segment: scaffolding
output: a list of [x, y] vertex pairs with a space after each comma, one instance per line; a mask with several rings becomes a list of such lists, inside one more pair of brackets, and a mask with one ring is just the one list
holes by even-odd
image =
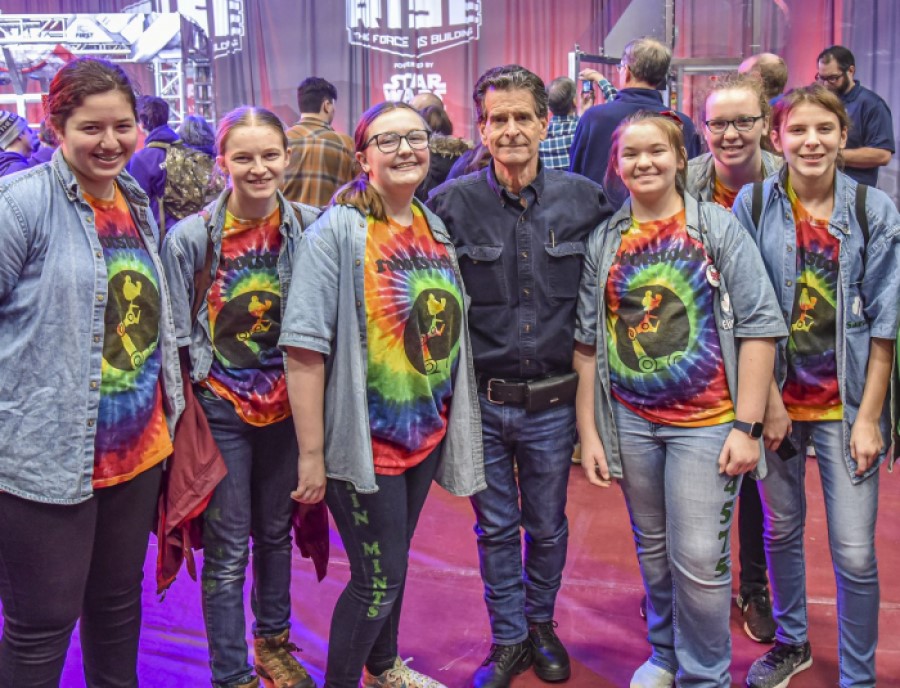
[[54, 72], [71, 56], [98, 56], [120, 63], [149, 64], [153, 72], [155, 93], [170, 105], [170, 122], [177, 126], [191, 111], [215, 122], [215, 107], [212, 86], [213, 77], [211, 43], [201, 27], [180, 13], [113, 13], [109, 14], [25, 15], [0, 15], [0, 50], [13, 93], [0, 94], [0, 103], [15, 103], [19, 113], [24, 114], [25, 103], [40, 101], [40, 94], [26, 93], [26, 78], [41, 81], [41, 91], [45, 92]]

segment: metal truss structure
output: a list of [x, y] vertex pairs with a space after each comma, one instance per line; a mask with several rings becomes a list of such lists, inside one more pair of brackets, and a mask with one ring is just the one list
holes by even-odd
[[26, 93], [26, 79], [39, 79], [43, 92], [56, 70], [72, 56], [97, 56], [121, 63], [146, 63], [152, 67], [156, 95], [166, 100], [170, 107], [171, 122], [177, 125], [191, 111], [215, 122], [214, 100], [212, 89], [212, 58], [210, 41], [202, 28], [179, 13], [138, 13], [39, 15], [0, 15], [0, 47], [5, 67], [0, 62], [0, 80], [11, 84], [14, 93], [0, 96], [0, 102], [16, 102], [21, 113], [25, 103], [40, 99], [38, 94]]

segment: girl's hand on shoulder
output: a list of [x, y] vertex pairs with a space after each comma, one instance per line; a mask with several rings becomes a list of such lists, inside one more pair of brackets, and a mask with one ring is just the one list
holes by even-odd
[[760, 450], [759, 441], [739, 430], [732, 429], [727, 437], [719, 456], [718, 461], [719, 472], [733, 477], [753, 470], [758, 463], [760, 456]]
[[861, 476], [872, 466], [885, 447], [881, 433], [878, 419], [872, 420], [866, 419], [860, 416], [856, 420], [851, 428], [850, 447], [851, 457], [856, 461], [857, 465], [856, 475]]
[[298, 461], [298, 484], [296, 490], [291, 492], [291, 499], [303, 504], [315, 504], [321, 501], [325, 496], [326, 478], [323, 454], [306, 457], [301, 456]]
[[591, 439], [586, 441], [582, 438], [581, 445], [581, 459], [582, 467], [589, 482], [593, 485], [600, 487], [609, 487], [611, 484], [611, 477], [609, 471], [605, 453], [601, 442], [597, 439]]

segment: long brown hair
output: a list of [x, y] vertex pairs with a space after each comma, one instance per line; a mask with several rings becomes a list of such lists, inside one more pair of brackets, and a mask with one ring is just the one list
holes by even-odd
[[[372, 186], [367, 173], [361, 171], [356, 177], [336, 191], [329, 205], [349, 205], [354, 207], [364, 214], [373, 216], [378, 221], [387, 221], [387, 216], [382, 198], [378, 191]], [[411, 106], [403, 102], [385, 101], [371, 107], [362, 114], [355, 130], [354, 139], [355, 149], [357, 153], [364, 151], [369, 141], [368, 132], [371, 125], [383, 114], [400, 109], [409, 110], [421, 119], [421, 114]], [[423, 118], [423, 127], [427, 127]]]

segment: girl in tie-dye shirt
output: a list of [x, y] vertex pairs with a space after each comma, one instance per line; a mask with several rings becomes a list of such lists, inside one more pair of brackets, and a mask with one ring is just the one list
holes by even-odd
[[[291, 291], [283, 338], [289, 354], [289, 390], [300, 448], [300, 478], [294, 498], [307, 504], [326, 499], [350, 561], [350, 582], [338, 600], [332, 620], [325, 682], [335, 688], [410, 686], [438, 688], [440, 684], [407, 666], [398, 653], [398, 628], [411, 538], [430, 486], [438, 471], [452, 475], [454, 462], [470, 461], [469, 457], [445, 450], [452, 438], [479, 432], [477, 426], [460, 427], [461, 408], [470, 404], [465, 391], [455, 395], [461, 379], [475, 385], [468, 345], [461, 280], [453, 248], [440, 220], [413, 200], [415, 191], [429, 169], [428, 131], [420, 115], [406, 104], [386, 102], [364, 112], [356, 131], [356, 155], [363, 173], [337, 193], [333, 204], [307, 233], [298, 253], [298, 270], [317, 288], [305, 290], [296, 281]], [[359, 416], [347, 408], [363, 409], [367, 421], [359, 425], [345, 421]], [[353, 479], [355, 475], [372, 475], [372, 488]], [[354, 378], [353, 366], [361, 366], [365, 373]]]
[[[188, 217], [169, 232], [164, 248], [164, 258], [173, 286], [180, 338], [191, 341], [190, 354], [197, 395], [229, 472], [216, 487], [203, 516], [204, 562], [202, 572], [202, 590], [213, 686], [256, 685], [260, 675], [280, 685], [313, 688], [313, 681], [291, 652], [297, 649], [290, 641], [291, 516], [294, 508], [289, 492], [297, 477], [297, 448], [288, 400], [284, 356], [278, 344], [285, 301], [293, 271], [293, 253], [299, 243], [303, 220], [310, 223], [319, 213], [313, 208], [289, 204], [279, 192], [289, 155], [283, 125], [274, 114], [261, 108], [241, 107], [221, 118], [217, 135], [218, 165], [230, 177], [230, 185], [204, 213]], [[243, 588], [252, 532], [255, 666], [248, 664]], [[195, 277], [207, 270], [212, 281], [205, 293], [194, 294]]]
[[[742, 191], [735, 203], [735, 214], [754, 235], [779, 298], [790, 335], [778, 348], [765, 419], [768, 473], [761, 486], [767, 515], [766, 539], [778, 629], [775, 648], [752, 664], [747, 684], [752, 688], [772, 685], [811, 665], [806, 604], [804, 543], [806, 447], [813, 442], [825, 500], [830, 545], [837, 585], [840, 685], [876, 685], [875, 658], [878, 632], [879, 588], [875, 543], [880, 468], [890, 440], [888, 392], [900, 298], [900, 216], [890, 198], [878, 189], [862, 187], [838, 169], [850, 122], [840, 98], [819, 84], [790, 91], [774, 108], [772, 140], [787, 162], [784, 170], [763, 182], [760, 217], [752, 217], [750, 187]], [[783, 461], [774, 450], [791, 445], [795, 456]]]
[[730, 685], [730, 527], [742, 475], [755, 467], [761, 455], [761, 424], [766, 402], [766, 377], [774, 358], [774, 337], [785, 334], [778, 307], [752, 239], [726, 210], [715, 204], [698, 202], [684, 191], [686, 156], [680, 124], [664, 114], [641, 112], [625, 120], [614, 133], [610, 168], [629, 189], [630, 199], [612, 218], [600, 225], [588, 243], [580, 297], [575, 366], [580, 378], [576, 405], [584, 471], [592, 484], [607, 486], [612, 477], [621, 478], [648, 600], [647, 617], [652, 656], [633, 674], [632, 685], [672, 686], [681, 681], [725, 688]]

